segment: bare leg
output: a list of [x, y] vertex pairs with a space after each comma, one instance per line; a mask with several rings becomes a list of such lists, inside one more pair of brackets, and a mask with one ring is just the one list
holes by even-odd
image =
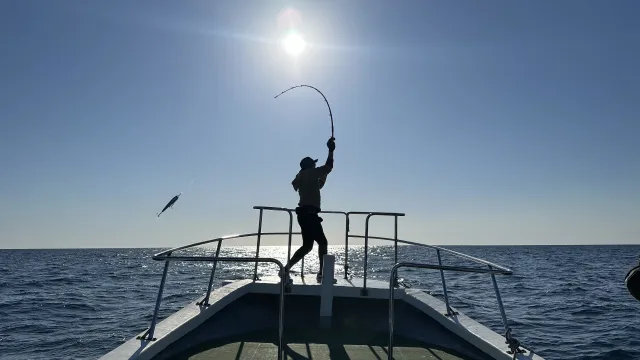
[[321, 274], [323, 273], [324, 257], [328, 252], [328, 241], [323, 231], [322, 225], [318, 222], [318, 230], [316, 240], [318, 243], [318, 253], [319, 259], [320, 269], [318, 273]]
[[303, 244], [294, 254], [285, 267], [285, 271], [288, 272], [291, 268], [293, 266], [312, 250], [313, 244], [313, 240], [311, 240], [308, 244], [307, 241], [303, 240]]
[[314, 232], [313, 219], [306, 215], [298, 215], [298, 222], [300, 226], [303, 241], [303, 245], [296, 251], [285, 267], [285, 271], [288, 273], [292, 266], [293, 266], [312, 250], [313, 246], [314, 238]]

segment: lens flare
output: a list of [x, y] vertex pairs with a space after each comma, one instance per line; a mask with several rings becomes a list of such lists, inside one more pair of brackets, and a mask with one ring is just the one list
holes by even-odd
[[305, 49], [307, 45], [306, 41], [305, 41], [301, 35], [294, 33], [292, 33], [285, 36], [282, 40], [282, 45], [285, 52], [290, 55], [296, 57], [300, 55]]

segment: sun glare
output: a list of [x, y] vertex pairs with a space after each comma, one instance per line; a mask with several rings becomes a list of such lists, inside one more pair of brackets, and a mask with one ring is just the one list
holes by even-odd
[[304, 39], [300, 35], [296, 34], [289, 34], [282, 40], [282, 44], [285, 52], [294, 57], [300, 55], [305, 49], [307, 45]]

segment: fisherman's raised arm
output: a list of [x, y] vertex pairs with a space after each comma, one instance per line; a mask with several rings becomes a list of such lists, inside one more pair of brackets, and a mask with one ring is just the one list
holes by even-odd
[[333, 153], [334, 155], [335, 145], [335, 138], [331, 137], [327, 142], [327, 146], [329, 150], [327, 159], [324, 165], [318, 168], [319, 169], [320, 169], [322, 173], [327, 174], [331, 172], [333, 168], [334, 162]]

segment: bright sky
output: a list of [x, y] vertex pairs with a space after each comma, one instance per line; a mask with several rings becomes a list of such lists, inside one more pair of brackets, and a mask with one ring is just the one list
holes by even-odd
[[[400, 222], [400, 238], [432, 244], [541, 244], [640, 243], [640, 26], [638, 1], [455, 2], [415, 1], [391, 2], [349, 1], [33, 1], [12, 0], [0, 2], [0, 193], [0, 248], [99, 247], [146, 247], [179, 245], [222, 235], [256, 231], [258, 214], [253, 205], [296, 207], [297, 197], [290, 184], [304, 155], [324, 160], [331, 126], [323, 97], [306, 87], [273, 99], [280, 92], [298, 83], [315, 85], [327, 96], [334, 114], [337, 147], [335, 167], [323, 191], [323, 209], [407, 212]], [[326, 216], [324, 222], [332, 244], [343, 243], [343, 218]], [[283, 214], [267, 214], [265, 231], [287, 231], [287, 217]], [[392, 235], [392, 220], [373, 218], [374, 235]], [[295, 30], [297, 57], [286, 51], [279, 39]], [[156, 217], [166, 202], [179, 192], [184, 192], [174, 208]], [[362, 226], [352, 226], [353, 233], [361, 233]]]

